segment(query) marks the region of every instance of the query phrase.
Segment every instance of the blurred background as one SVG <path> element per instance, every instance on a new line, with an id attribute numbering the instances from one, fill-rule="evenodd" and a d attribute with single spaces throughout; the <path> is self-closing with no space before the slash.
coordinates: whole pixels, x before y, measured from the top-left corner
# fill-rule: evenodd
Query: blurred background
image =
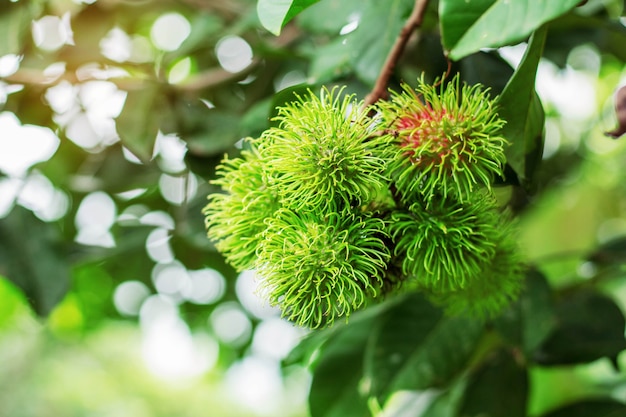
<path id="1" fill-rule="evenodd" d="M 307 416 L 306 399 L 310 376 L 302 366 L 281 366 L 284 359 L 306 332 L 279 318 L 281 314 L 257 296 L 254 272 L 234 273 L 207 239 L 201 210 L 209 193 L 219 191 L 209 183 L 223 154 L 236 154 L 246 136 L 258 136 L 267 126 L 283 91 L 339 83 L 362 98 L 369 92 L 394 39 L 414 2 L 397 0 L 391 2 L 324 0 L 307 9 L 277 37 L 260 28 L 254 0 L 94 0 L 0 1 L 0 351 L 0 417 L 89 416 Z M 613 90 L 626 83 L 623 3 L 595 0 L 553 24 L 537 79 L 537 89 L 546 111 L 545 145 L 530 204 L 520 216 L 522 247 L 528 259 L 539 264 L 556 287 L 593 277 L 592 264 L 580 260 L 596 246 L 626 233 L 626 145 L 603 134 L 615 127 Z M 611 383 L 608 363 L 600 362 L 565 370 L 537 370 L 532 376 L 536 389 L 530 411 L 541 410 L 578 391 L 599 389 Z M 415 80 L 422 71 L 434 77 L 447 69 L 436 24 L 436 2 L 432 2 L 420 37 L 411 40 L 394 82 Z M 498 93 L 508 80 L 490 70 L 505 67 L 511 71 L 520 61 L 526 44 L 477 53 L 454 64 L 468 82 L 482 82 Z M 613 281 L 610 288 L 626 311 L 626 287 Z M 505 198 L 512 191 L 505 185 L 497 190 Z M 616 25 L 594 24 L 612 16 Z"/>

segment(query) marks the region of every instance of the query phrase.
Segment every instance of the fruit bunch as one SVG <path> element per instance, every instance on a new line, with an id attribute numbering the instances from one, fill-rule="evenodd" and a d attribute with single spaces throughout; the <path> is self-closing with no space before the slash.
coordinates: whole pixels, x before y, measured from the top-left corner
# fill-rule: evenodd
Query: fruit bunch
<path id="1" fill-rule="evenodd" d="M 504 122 L 497 117 L 494 100 L 479 86 L 460 85 L 458 77 L 438 88 L 421 81 L 415 90 L 406 85 L 388 101 L 369 108 L 340 89 L 322 89 L 320 96 L 310 93 L 278 109 L 276 124 L 256 139 L 248 139 L 240 157 L 223 160 L 214 183 L 222 187 L 223 192 L 210 195 L 204 212 L 209 236 L 237 270 L 255 269 L 260 277 L 262 289 L 272 304 L 280 306 L 284 317 L 304 327 L 321 328 L 389 294 L 417 289 L 427 293 L 430 299 L 455 314 L 469 313 L 485 317 L 497 314 L 520 290 L 523 273 L 509 218 L 498 207 L 490 185 L 503 172 L 505 139 L 497 135 Z"/>

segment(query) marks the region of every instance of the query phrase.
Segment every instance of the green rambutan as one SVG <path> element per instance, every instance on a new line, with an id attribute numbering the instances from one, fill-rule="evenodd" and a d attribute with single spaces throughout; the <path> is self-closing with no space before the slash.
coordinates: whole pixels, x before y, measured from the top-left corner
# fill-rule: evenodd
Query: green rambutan
<path id="1" fill-rule="evenodd" d="M 453 193 L 462 201 L 480 186 L 489 188 L 495 176 L 501 176 L 505 160 L 504 147 L 506 140 L 497 134 L 505 122 L 496 115 L 495 102 L 480 85 L 469 86 L 464 83 L 461 87 L 458 75 L 448 84 L 442 83 L 440 88 L 425 84 L 422 78 L 415 90 L 404 83 L 402 93 L 392 92 L 391 101 L 378 103 L 384 129 L 395 136 L 395 155 L 389 165 L 389 172 L 399 191 L 408 202 L 417 193 L 423 195 L 428 199 L 438 194 L 447 195 Z"/>
<path id="2" fill-rule="evenodd" d="M 217 168 L 217 179 L 211 183 L 221 186 L 225 193 L 217 193 L 209 195 L 209 202 L 203 210 L 209 238 L 216 241 L 216 248 L 226 257 L 227 261 L 239 271 L 253 268 L 256 261 L 256 252 L 262 237 L 262 233 L 266 228 L 266 219 L 273 217 L 280 206 L 278 196 L 268 185 L 269 179 L 262 160 L 257 152 L 253 149 L 249 151 L 243 151 L 241 158 L 230 159 L 225 158 Z"/>
<path id="3" fill-rule="evenodd" d="M 510 303 L 518 297 L 522 289 L 524 280 L 524 267 L 519 249 L 511 234 L 511 227 L 503 226 L 500 237 L 497 242 L 495 254 L 486 264 L 480 274 L 469 281 L 467 286 L 461 290 L 454 291 L 434 292 L 430 294 L 430 298 L 434 303 L 442 306 L 448 314 L 453 315 L 467 314 L 475 317 L 484 319 L 493 318 L 504 310 Z"/>
<path id="4" fill-rule="evenodd" d="M 334 213 L 321 217 L 311 213 L 300 214 L 282 208 L 268 223 L 258 253 L 258 272 L 262 279 L 262 285 L 271 303 L 280 306 L 283 316 L 299 325 L 314 328 L 330 325 L 338 318 L 347 317 L 354 311 L 365 306 L 367 301 L 380 295 L 384 284 L 384 274 L 390 255 L 383 239 L 386 235 L 384 221 L 378 218 L 359 215 L 349 215 Z"/>
<path id="5" fill-rule="evenodd" d="M 278 109 L 278 116 L 274 119 L 280 126 L 268 129 L 257 141 L 260 151 L 267 156 L 268 163 L 267 167 L 273 174 L 276 190 L 284 206 L 294 210 L 321 211 L 349 211 L 353 207 L 371 203 L 381 189 L 387 189 L 386 161 L 382 154 L 390 142 L 390 136 L 372 136 L 374 121 L 369 117 L 361 102 L 357 102 L 352 94 L 341 97 L 341 89 L 322 89 L 319 97 L 312 93 Z"/>
<path id="6" fill-rule="evenodd" d="M 486 260 L 490 260 L 496 253 L 496 239 L 499 235 L 500 222 L 495 207 L 495 201 L 491 195 L 480 193 L 473 196 L 470 201 L 462 203 L 454 197 L 437 195 L 432 197 L 428 205 L 420 201 L 411 204 L 408 209 L 399 209 L 390 214 L 388 229 L 395 245 L 394 255 L 400 261 L 403 273 L 413 280 L 422 288 L 438 292 L 462 290 L 471 284 L 471 280 L 483 271 Z"/>

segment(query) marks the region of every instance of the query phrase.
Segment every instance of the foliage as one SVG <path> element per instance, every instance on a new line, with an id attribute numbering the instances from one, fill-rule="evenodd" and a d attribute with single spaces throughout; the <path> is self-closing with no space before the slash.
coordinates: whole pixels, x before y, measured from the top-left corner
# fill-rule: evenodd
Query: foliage
<path id="1" fill-rule="evenodd" d="M 214 371 L 217 375 L 256 355 L 256 340 L 272 309 L 260 312 L 246 302 L 240 286 L 254 267 L 261 277 L 259 291 L 296 324 L 314 328 L 284 360 L 284 371 L 306 365 L 312 374 L 308 400 L 310 417 L 335 416 L 615 416 L 624 414 L 624 263 L 625 256 L 623 139 L 602 136 L 623 131 L 623 117 L 616 118 L 610 97 L 624 73 L 626 30 L 620 18 L 624 5 L 617 0 L 479 1 L 274 0 L 114 2 L 21 0 L 0 3 L 0 275 L 0 342 L 13 344 L 7 325 L 21 326 L 24 315 L 23 295 L 53 338 L 69 341 L 93 340 L 115 320 L 137 321 L 145 335 L 157 328 L 158 311 L 192 335 L 220 344 Z M 219 317 L 225 311 L 243 324 L 235 335 L 222 332 Z M 6 410 L 21 409 L 8 402 L 39 397 L 24 388 L 2 398 Z M 0 383 L 9 394 L 14 382 L 9 371 Z M 290 415 L 290 409 L 271 410 L 268 415 Z M 574 87 L 559 84 L 565 77 L 575 77 Z M 39 387 L 55 377 L 30 379 Z M 458 139 L 457 148 L 439 139 Z M 32 415 L 44 415 L 31 403 Z"/>

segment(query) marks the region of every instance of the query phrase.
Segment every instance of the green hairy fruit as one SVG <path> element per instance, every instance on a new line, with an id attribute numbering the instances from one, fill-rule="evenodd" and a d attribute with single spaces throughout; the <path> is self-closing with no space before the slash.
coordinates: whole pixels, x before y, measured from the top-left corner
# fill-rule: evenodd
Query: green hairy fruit
<path id="1" fill-rule="evenodd" d="M 473 278 L 482 272 L 484 260 L 492 258 L 495 254 L 495 240 L 499 234 L 499 223 L 495 209 L 495 201 L 489 196 L 482 193 L 472 199 L 470 203 L 463 204 L 454 198 L 437 196 L 427 205 L 420 202 L 414 203 L 406 210 L 398 210 L 390 215 L 389 228 L 395 244 L 394 254 L 400 259 L 403 273 L 414 278 L 421 287 L 440 291 L 454 291 L 465 288 Z"/>
<path id="2" fill-rule="evenodd" d="M 264 132 L 257 144 L 268 160 L 267 168 L 276 176 L 277 191 L 284 205 L 297 210 L 319 210 L 323 211 L 350 210 L 350 207 L 370 203 L 380 188 L 386 188 L 388 181 L 385 175 L 386 161 L 383 157 L 389 143 L 389 136 L 370 137 L 374 122 L 367 114 L 367 110 L 350 95 L 340 98 L 340 90 L 322 90 L 320 97 L 311 95 L 278 109 L 278 116 L 274 119 L 280 125 Z"/>
<path id="3" fill-rule="evenodd" d="M 276 193 L 268 186 L 269 180 L 268 175 L 259 156 L 255 151 L 243 151 L 241 158 L 231 159 L 225 158 L 218 167 L 217 172 L 218 179 L 212 182 L 221 187 L 227 193 L 217 193 L 209 196 L 209 203 L 203 210 L 206 220 L 209 238 L 217 242 L 216 247 L 238 271 L 254 268 L 256 260 L 256 252 L 261 240 L 261 235 L 265 229 L 266 219 L 271 218 L 280 206 Z"/>
<path id="4" fill-rule="evenodd" d="M 271 302 L 282 306 L 284 316 L 300 325 L 315 328 L 331 323 L 338 317 L 346 316 L 365 305 L 369 299 L 380 295 L 383 283 L 384 271 L 390 256 L 389 251 L 381 238 L 385 237 L 384 223 L 381 219 L 357 215 L 344 216 L 334 213 L 324 218 L 319 218 L 312 214 L 299 215 L 289 210 L 282 210 L 277 216 L 268 222 L 268 227 L 263 236 L 264 243 L 260 246 L 258 272 L 264 278 L 262 283 Z"/>
<path id="5" fill-rule="evenodd" d="M 451 315 L 467 314 L 480 318 L 490 318 L 495 316 L 503 310 L 511 301 L 516 299 L 522 289 L 524 274 L 523 261 L 512 233 L 511 226 L 503 222 L 500 236 L 496 243 L 496 249 L 493 257 L 486 260 L 481 273 L 475 276 L 463 290 L 438 292 L 430 292 L 431 301 L 444 307 L 447 313 Z"/>
<path id="6" fill-rule="evenodd" d="M 259 138 L 248 140 L 240 158 L 224 160 L 213 183 L 224 191 L 211 195 L 204 211 L 209 237 L 237 270 L 256 269 L 262 294 L 274 305 L 280 306 L 284 318 L 309 329 L 326 327 L 356 311 L 400 292 L 416 290 L 425 292 L 433 303 L 440 305 L 450 314 L 466 314 L 488 318 L 499 314 L 519 292 L 525 275 L 509 217 L 501 212 L 491 189 L 492 180 L 503 173 L 505 139 L 497 135 L 504 122 L 497 117 L 494 102 L 480 86 L 468 87 L 455 78 L 440 90 L 421 81 L 415 91 L 404 85 L 402 93 L 392 93 L 391 101 L 369 108 L 337 88 L 302 96 L 278 109 L 277 125 L 266 130 Z"/>
<path id="7" fill-rule="evenodd" d="M 505 122 L 497 117 L 494 101 L 489 98 L 488 91 L 478 86 L 461 85 L 458 76 L 438 89 L 421 81 L 415 90 L 404 83 L 402 93 L 393 93 L 390 101 L 379 104 L 383 126 L 395 136 L 395 155 L 389 165 L 390 174 L 400 192 L 408 202 L 418 193 L 429 198 L 437 194 L 445 195 L 452 193 L 462 200 L 480 186 L 489 188 L 494 177 L 501 176 L 505 160 L 504 147 L 506 140 L 497 134 Z"/>

